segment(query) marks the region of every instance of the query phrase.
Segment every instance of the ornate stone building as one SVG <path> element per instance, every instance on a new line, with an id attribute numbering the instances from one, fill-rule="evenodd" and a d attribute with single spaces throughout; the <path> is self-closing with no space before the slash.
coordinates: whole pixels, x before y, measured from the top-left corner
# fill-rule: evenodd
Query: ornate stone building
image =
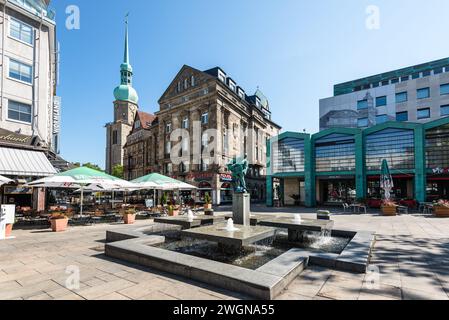
<path id="1" fill-rule="evenodd" d="M 202 201 L 206 192 L 212 196 L 214 204 L 230 202 L 232 197 L 229 173 L 225 167 L 234 157 L 247 154 L 250 165 L 248 176 L 248 188 L 254 201 L 264 201 L 266 194 L 266 143 L 270 138 L 279 134 L 280 126 L 271 120 L 271 112 L 267 98 L 258 90 L 254 95 L 248 96 L 242 88 L 219 67 L 203 71 L 184 65 L 159 100 L 160 107 L 154 118 L 150 114 L 137 113 L 133 129 L 127 140 L 124 153 L 125 175 L 126 179 L 133 179 L 151 172 L 159 172 L 197 186 L 196 200 Z"/>

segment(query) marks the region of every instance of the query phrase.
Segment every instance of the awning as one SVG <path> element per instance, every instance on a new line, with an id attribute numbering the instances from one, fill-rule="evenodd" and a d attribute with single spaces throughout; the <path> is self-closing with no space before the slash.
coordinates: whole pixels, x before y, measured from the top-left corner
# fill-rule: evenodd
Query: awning
<path id="1" fill-rule="evenodd" d="M 43 152 L 10 148 L 4 148 L 0 147 L 0 174 L 8 176 L 21 176 L 40 177 L 44 177 L 56 174 L 57 172 Z"/>

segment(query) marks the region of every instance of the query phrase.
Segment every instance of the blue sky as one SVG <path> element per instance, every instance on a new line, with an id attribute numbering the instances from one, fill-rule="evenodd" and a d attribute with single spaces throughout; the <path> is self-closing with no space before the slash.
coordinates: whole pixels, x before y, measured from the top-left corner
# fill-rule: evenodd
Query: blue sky
<path id="1" fill-rule="evenodd" d="M 113 104 L 113 90 L 119 83 L 119 67 L 123 57 L 124 27 L 124 15 L 130 11 L 130 46 L 131 60 L 134 70 L 134 86 L 139 93 L 141 110 L 154 113 L 158 108 L 157 101 L 184 63 L 203 70 L 219 65 L 250 94 L 259 86 L 269 99 L 274 119 L 287 131 L 300 131 L 317 132 L 319 125 L 319 99 L 331 96 L 334 84 L 449 56 L 449 41 L 447 41 L 449 2 L 445 0 L 344 0 L 301 1 L 297 0 L 230 0 L 224 1 L 184 0 L 54 0 L 52 5 L 57 11 L 58 37 L 61 47 L 60 84 L 57 94 L 63 97 L 61 153 L 67 160 L 75 162 L 92 162 L 104 167 L 105 149 L 105 124 L 112 120 Z M 81 24 L 80 30 L 65 29 L 66 7 L 73 4 L 79 5 Z M 366 26 L 366 7 L 374 4 L 380 9 L 380 30 L 370 30 Z"/>

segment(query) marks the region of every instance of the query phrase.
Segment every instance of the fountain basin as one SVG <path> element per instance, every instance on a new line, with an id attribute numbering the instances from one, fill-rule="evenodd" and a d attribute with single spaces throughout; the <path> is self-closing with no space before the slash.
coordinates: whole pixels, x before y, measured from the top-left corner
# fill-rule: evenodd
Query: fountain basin
<path id="1" fill-rule="evenodd" d="M 321 232 L 324 230 L 331 230 L 334 225 L 334 221 L 322 220 L 318 220 L 302 218 L 300 222 L 295 221 L 293 217 L 276 217 L 278 218 L 264 219 L 260 219 L 258 222 L 259 225 L 285 229 L 298 231 L 302 231 Z"/>
<path id="2" fill-rule="evenodd" d="M 195 228 L 206 225 L 210 225 L 216 223 L 223 222 L 225 218 L 224 217 L 214 216 L 200 215 L 198 216 L 194 216 L 193 220 L 189 220 L 188 216 L 167 217 L 163 217 L 155 218 L 154 222 L 158 223 L 176 225 L 180 226 L 184 229 L 188 229 Z"/>

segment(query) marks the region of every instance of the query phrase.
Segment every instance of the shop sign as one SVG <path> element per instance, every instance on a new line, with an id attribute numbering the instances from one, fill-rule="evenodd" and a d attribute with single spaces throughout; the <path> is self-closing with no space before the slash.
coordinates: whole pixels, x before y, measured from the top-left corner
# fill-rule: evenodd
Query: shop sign
<path id="1" fill-rule="evenodd" d="M 436 168 L 432 170 L 433 174 L 449 174 L 449 168 Z"/>
<path id="2" fill-rule="evenodd" d="M 223 182 L 231 182 L 233 181 L 232 176 L 231 174 L 221 174 L 220 177 L 220 181 Z"/>
<path id="3" fill-rule="evenodd" d="M 14 133 L 3 129 L 0 129 L 0 142 L 17 144 L 27 145 L 31 145 L 31 141 L 32 137 Z"/>
<path id="4" fill-rule="evenodd" d="M 33 193 L 33 189 L 31 187 L 17 186 L 7 187 L 9 186 L 5 187 L 4 188 L 4 194 L 7 195 L 12 195 L 27 194 L 31 194 Z"/>
<path id="5" fill-rule="evenodd" d="M 204 181 L 212 181 L 213 177 L 213 174 L 211 173 L 192 173 L 187 176 L 187 179 L 197 182 Z"/>

